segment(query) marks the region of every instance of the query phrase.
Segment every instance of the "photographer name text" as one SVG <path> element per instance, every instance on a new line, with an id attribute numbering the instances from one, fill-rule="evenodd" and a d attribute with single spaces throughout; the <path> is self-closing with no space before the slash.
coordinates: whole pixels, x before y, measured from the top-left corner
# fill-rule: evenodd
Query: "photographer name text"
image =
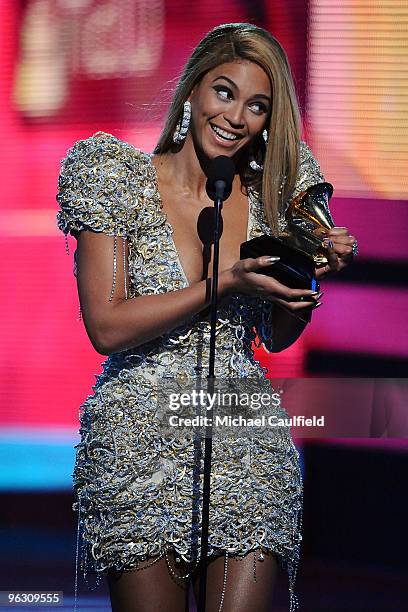
<path id="1" fill-rule="evenodd" d="M 219 427 L 310 427 L 324 427 L 324 415 L 318 416 L 307 417 L 300 415 L 287 418 L 280 418 L 275 415 L 267 416 L 263 415 L 255 417 L 248 418 L 241 415 L 234 416 L 226 415 L 217 415 L 212 419 L 207 416 L 201 415 L 194 417 L 181 417 L 177 415 L 171 415 L 168 420 L 169 425 L 173 427 L 208 427 L 212 426 Z"/>

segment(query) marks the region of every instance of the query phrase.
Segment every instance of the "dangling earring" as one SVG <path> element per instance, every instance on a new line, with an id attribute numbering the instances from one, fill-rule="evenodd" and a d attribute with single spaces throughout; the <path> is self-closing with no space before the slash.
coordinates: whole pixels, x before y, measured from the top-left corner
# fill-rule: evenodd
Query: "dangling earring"
<path id="1" fill-rule="evenodd" d="M 191 116 L 191 104 L 188 99 L 184 104 L 183 115 L 181 119 L 178 123 L 175 131 L 173 135 L 173 141 L 176 143 L 181 143 L 186 137 L 189 127 Z"/>
<path id="2" fill-rule="evenodd" d="M 263 169 L 263 165 L 258 163 L 253 156 L 252 154 L 249 163 L 249 167 L 250 165 L 251 169 L 257 172 L 261 172 Z"/>
<path id="3" fill-rule="evenodd" d="M 257 172 L 262 172 L 263 170 L 263 165 L 258 163 L 252 154 L 249 163 L 249 167 L 250 165 L 251 169 Z M 268 142 L 268 132 L 265 128 L 262 133 L 262 136 L 265 143 L 265 147 L 267 146 Z"/>
<path id="4" fill-rule="evenodd" d="M 268 133 L 267 129 L 264 129 L 262 133 L 262 134 L 265 144 L 266 147 L 268 144 Z"/>

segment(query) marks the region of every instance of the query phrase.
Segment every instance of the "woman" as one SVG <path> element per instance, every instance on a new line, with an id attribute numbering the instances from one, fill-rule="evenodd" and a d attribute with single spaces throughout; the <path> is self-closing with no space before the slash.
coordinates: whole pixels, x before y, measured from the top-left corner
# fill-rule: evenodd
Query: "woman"
<path id="1" fill-rule="evenodd" d="M 200 451 L 190 438 L 178 439 L 161 437 L 155 410 L 156 392 L 162 378 L 192 381 L 207 373 L 210 324 L 207 317 L 209 301 L 208 280 L 212 274 L 212 261 L 203 261 L 200 223 L 206 229 L 201 212 L 211 205 L 205 190 L 208 161 L 221 154 L 233 158 L 237 169 L 230 196 L 223 209 L 223 232 L 220 243 L 219 303 L 215 376 L 263 378 L 263 371 L 253 357 L 251 342 L 257 336 L 274 353 L 291 345 L 303 331 L 309 312 L 320 305 L 317 292 L 290 289 L 261 271 L 274 262 L 268 257 L 239 260 L 240 243 L 263 233 L 277 233 L 284 223 L 283 213 L 290 199 L 323 179 L 318 165 L 300 135 L 299 113 L 290 70 L 282 47 L 268 32 L 250 24 L 226 24 L 211 30 L 191 55 L 178 85 L 153 157 L 108 134 L 100 133 L 76 144 L 63 162 L 59 185 L 58 228 L 77 237 L 77 281 L 83 319 L 92 344 L 99 353 L 109 356 L 91 394 L 82 406 L 81 427 L 74 477 L 79 525 L 84 537 L 83 568 L 107 574 L 113 611 L 187 610 L 190 580 L 197 596 L 200 527 L 199 520 L 202 471 Z M 240 612 L 267 610 L 272 593 L 278 560 L 283 563 L 289 571 L 291 611 L 297 607 L 294 586 L 300 543 L 301 484 L 297 450 L 286 432 L 272 442 L 243 438 L 214 442 L 212 467 L 207 609 Z M 333 228 L 326 237 L 332 242 L 328 266 L 317 271 L 318 277 L 347 265 L 355 239 L 343 228 Z"/>

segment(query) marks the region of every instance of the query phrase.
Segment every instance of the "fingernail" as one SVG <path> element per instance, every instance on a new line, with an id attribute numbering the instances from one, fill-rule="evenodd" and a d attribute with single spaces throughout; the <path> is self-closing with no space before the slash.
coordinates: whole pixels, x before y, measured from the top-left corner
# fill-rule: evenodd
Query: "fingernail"
<path id="1" fill-rule="evenodd" d="M 324 292 L 320 292 L 317 296 L 316 294 L 316 298 L 317 300 L 321 298 L 324 294 Z"/>
<path id="2" fill-rule="evenodd" d="M 316 296 L 320 293 L 317 291 L 312 292 L 310 295 L 312 296 Z"/>
<path id="3" fill-rule="evenodd" d="M 315 309 L 322 305 L 322 302 L 318 302 L 312 307 Z"/>
<path id="4" fill-rule="evenodd" d="M 267 260 L 269 263 L 273 263 L 279 261 L 280 259 L 280 257 L 276 256 L 269 256 L 268 255 Z"/>

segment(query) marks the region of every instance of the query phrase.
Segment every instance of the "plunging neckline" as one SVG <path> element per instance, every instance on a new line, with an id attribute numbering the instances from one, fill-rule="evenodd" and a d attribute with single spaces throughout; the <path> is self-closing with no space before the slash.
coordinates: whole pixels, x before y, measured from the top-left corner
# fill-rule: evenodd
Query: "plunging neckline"
<path id="1" fill-rule="evenodd" d="M 164 223 L 168 231 L 167 233 L 171 242 L 171 245 L 175 253 L 177 265 L 185 284 L 185 288 L 192 286 L 196 280 L 192 284 L 188 279 L 182 264 L 179 253 L 174 238 L 174 229 L 168 218 L 168 216 L 164 209 L 164 205 L 159 190 L 159 183 L 157 169 L 153 162 L 153 154 L 149 154 L 150 165 L 153 171 L 154 189 L 156 194 L 160 212 L 164 219 Z M 246 240 L 250 239 L 252 223 L 251 216 L 252 212 L 251 207 L 251 196 L 250 189 L 248 189 L 247 204 L 247 217 Z"/>

